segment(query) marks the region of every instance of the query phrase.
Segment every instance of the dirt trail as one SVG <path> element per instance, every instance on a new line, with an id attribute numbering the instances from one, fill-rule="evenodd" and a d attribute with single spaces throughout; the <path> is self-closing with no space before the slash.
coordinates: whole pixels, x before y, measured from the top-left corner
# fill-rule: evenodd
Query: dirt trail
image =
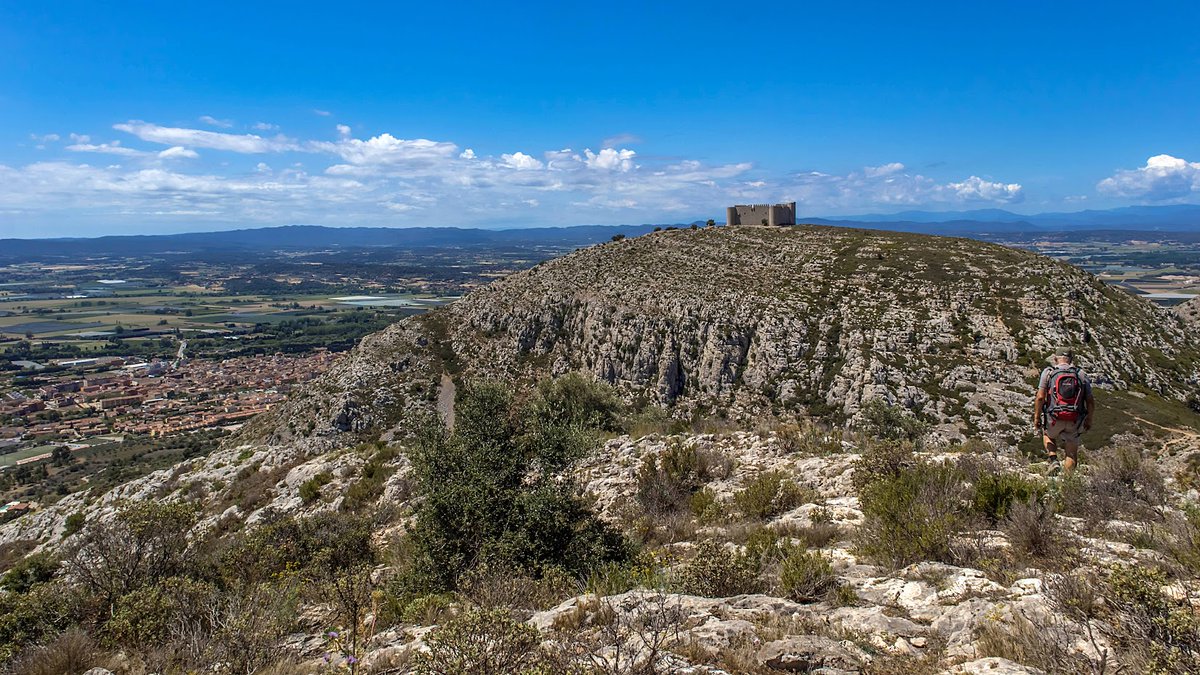
<path id="1" fill-rule="evenodd" d="M 454 405 L 456 393 L 456 386 L 451 378 L 447 373 L 443 373 L 440 380 L 437 404 L 437 412 L 444 420 L 448 428 L 452 429 L 454 425 Z"/>

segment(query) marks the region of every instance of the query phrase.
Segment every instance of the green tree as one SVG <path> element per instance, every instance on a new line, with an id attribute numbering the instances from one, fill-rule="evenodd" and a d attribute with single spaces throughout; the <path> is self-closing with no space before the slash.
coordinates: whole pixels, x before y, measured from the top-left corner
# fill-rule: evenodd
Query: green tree
<path id="1" fill-rule="evenodd" d="M 436 587 L 453 589 L 459 576 L 477 563 L 494 559 L 535 574 L 547 566 L 558 566 L 579 575 L 598 563 L 625 558 L 627 543 L 616 532 L 597 518 L 577 495 L 565 472 L 572 462 L 594 447 L 594 438 L 586 434 L 606 417 L 586 405 L 579 405 L 565 392 L 577 391 L 578 382 L 543 386 L 535 403 L 522 408 L 505 387 L 497 382 L 467 383 L 459 393 L 454 431 L 449 434 L 438 421 L 425 425 L 412 460 L 420 499 L 414 536 L 420 563 Z"/>

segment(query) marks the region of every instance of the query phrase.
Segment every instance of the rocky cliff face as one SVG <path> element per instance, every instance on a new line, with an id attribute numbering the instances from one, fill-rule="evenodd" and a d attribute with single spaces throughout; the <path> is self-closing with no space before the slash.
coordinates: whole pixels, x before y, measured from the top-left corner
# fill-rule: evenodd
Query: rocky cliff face
<path id="1" fill-rule="evenodd" d="M 617 386 L 630 397 L 673 407 L 678 416 L 713 411 L 739 419 L 804 412 L 851 419 L 872 397 L 902 404 L 937 424 L 945 437 L 978 432 L 1010 437 L 1026 427 L 1034 379 L 1055 346 L 1069 345 L 1100 387 L 1183 398 L 1197 385 L 1197 338 L 1172 314 L 1106 285 L 1078 268 L 1026 252 L 969 240 L 823 227 L 773 228 L 747 227 L 668 231 L 592 247 L 502 280 L 433 315 L 402 322 L 365 342 L 305 395 L 256 424 L 248 437 L 280 440 L 295 435 L 335 438 L 345 432 L 391 430 L 412 410 L 431 408 L 442 369 L 460 376 L 522 380 L 582 370 Z"/>

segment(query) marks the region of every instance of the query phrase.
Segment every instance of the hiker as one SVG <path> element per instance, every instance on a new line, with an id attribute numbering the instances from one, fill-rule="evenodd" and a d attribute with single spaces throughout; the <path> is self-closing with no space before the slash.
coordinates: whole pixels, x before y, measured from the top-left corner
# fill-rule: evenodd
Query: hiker
<path id="1" fill-rule="evenodd" d="M 1091 382 L 1083 371 L 1073 363 L 1073 353 L 1068 349 L 1059 349 L 1051 358 L 1052 365 L 1041 372 L 1036 398 L 1034 416 L 1035 429 L 1041 433 L 1044 447 L 1050 464 L 1048 474 L 1052 476 L 1060 472 L 1068 476 L 1077 464 L 1080 435 L 1092 427 L 1095 408 Z"/>

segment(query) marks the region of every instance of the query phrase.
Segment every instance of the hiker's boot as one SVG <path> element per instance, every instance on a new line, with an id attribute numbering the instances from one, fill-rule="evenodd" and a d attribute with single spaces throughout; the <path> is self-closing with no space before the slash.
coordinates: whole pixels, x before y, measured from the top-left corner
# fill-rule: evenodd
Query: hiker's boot
<path id="1" fill-rule="evenodd" d="M 1057 455 L 1051 455 L 1047 460 L 1046 476 L 1052 478 L 1059 476 L 1062 471 L 1062 466 Z"/>

